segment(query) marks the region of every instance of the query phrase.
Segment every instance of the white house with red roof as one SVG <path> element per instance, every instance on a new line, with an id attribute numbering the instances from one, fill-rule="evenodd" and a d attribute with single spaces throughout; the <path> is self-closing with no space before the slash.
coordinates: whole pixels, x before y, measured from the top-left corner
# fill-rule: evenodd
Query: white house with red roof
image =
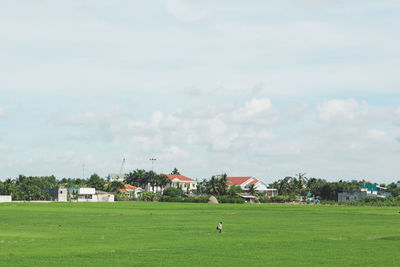
<path id="1" fill-rule="evenodd" d="M 192 190 L 196 190 L 197 188 L 197 181 L 188 177 L 178 174 L 168 174 L 170 175 L 166 175 L 171 181 L 170 187 L 180 188 L 179 187 L 185 192 Z"/>
<path id="2" fill-rule="evenodd" d="M 254 184 L 255 188 L 255 190 L 259 191 L 266 192 L 268 189 L 267 185 L 263 182 L 259 180 L 254 177 L 250 176 L 246 176 L 244 177 L 227 177 L 227 183 L 228 187 L 235 186 L 239 186 L 244 190 L 246 190 L 248 186 L 250 186 Z"/>
<path id="3" fill-rule="evenodd" d="M 131 184 L 124 184 L 124 188 L 122 188 L 118 189 L 120 193 L 129 196 L 133 196 L 137 198 L 141 195 L 144 190 L 142 188 L 130 185 Z"/>

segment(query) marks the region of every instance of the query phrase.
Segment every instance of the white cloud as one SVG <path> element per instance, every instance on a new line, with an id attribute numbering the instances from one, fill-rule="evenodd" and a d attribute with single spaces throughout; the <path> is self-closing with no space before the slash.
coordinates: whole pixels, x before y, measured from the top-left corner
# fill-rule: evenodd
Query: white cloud
<path id="1" fill-rule="evenodd" d="M 373 129 L 372 129 L 368 131 L 368 136 L 374 139 L 381 139 L 385 137 L 386 136 L 386 132 L 381 130 Z"/>
<path id="2" fill-rule="evenodd" d="M 0 104 L 0 117 L 3 117 L 6 113 L 6 109 L 2 106 Z"/>
<path id="3" fill-rule="evenodd" d="M 332 99 L 334 100 L 327 101 L 317 107 L 318 114 L 319 118 L 323 121 L 340 120 L 351 120 L 353 119 L 358 108 L 360 104 L 356 100 L 352 99 L 343 100 L 337 99 Z"/>
<path id="4" fill-rule="evenodd" d="M 193 3 L 189 4 L 188 1 L 182 0 L 165 0 L 165 5 L 168 12 L 178 19 L 183 21 L 192 22 L 197 21 L 203 19 L 206 15 L 207 14 L 205 10 L 199 7 L 197 7 L 193 6 Z"/>

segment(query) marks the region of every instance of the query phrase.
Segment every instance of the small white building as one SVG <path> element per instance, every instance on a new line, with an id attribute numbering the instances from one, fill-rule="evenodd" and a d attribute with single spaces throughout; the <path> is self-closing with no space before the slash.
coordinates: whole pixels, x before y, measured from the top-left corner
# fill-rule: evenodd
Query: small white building
<path id="1" fill-rule="evenodd" d="M 0 195 L 0 203 L 11 202 L 12 202 L 12 198 L 11 195 Z"/>
<path id="2" fill-rule="evenodd" d="M 95 188 L 79 188 L 78 193 L 78 202 L 114 202 L 114 196 L 113 194 L 108 192 L 98 191 L 97 192 Z"/>
<path id="3" fill-rule="evenodd" d="M 108 181 L 110 182 L 117 181 L 124 182 L 125 176 L 125 174 L 119 173 L 110 173 L 107 178 Z"/>

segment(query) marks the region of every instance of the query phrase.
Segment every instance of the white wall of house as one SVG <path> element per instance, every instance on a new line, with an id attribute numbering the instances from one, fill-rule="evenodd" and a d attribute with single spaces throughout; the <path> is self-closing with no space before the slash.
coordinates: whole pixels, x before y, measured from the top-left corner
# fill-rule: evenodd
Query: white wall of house
<path id="1" fill-rule="evenodd" d="M 268 188 L 267 187 L 264 183 L 260 182 L 259 182 L 255 184 L 255 190 L 260 191 L 267 191 Z"/>
<path id="2" fill-rule="evenodd" d="M 97 189 L 93 188 L 79 188 L 78 193 L 78 195 L 93 195 L 95 194 L 95 190 Z"/>
<path id="3" fill-rule="evenodd" d="M 190 189 L 188 190 L 196 190 L 197 188 L 197 181 L 182 181 L 178 179 L 175 179 L 171 181 L 171 187 L 175 187 L 176 188 L 180 187 L 185 193 L 188 188 Z"/>
<path id="4" fill-rule="evenodd" d="M 0 203 L 3 202 L 12 202 L 12 200 L 11 195 L 0 195 Z"/>
<path id="5" fill-rule="evenodd" d="M 67 202 L 67 192 L 68 192 L 67 188 L 58 188 L 58 194 L 57 201 L 60 202 Z"/>

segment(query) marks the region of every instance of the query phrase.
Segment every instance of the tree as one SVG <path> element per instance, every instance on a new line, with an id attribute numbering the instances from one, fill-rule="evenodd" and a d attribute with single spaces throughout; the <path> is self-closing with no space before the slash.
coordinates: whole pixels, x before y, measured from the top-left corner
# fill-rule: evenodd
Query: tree
<path id="1" fill-rule="evenodd" d="M 139 187 L 145 188 L 145 187 L 147 184 L 147 180 L 146 171 L 142 169 L 137 169 L 125 175 L 125 183 Z"/>
<path id="2" fill-rule="evenodd" d="M 163 191 L 163 190 L 166 186 L 171 184 L 171 180 L 165 175 L 163 174 L 161 174 L 157 176 L 157 186 L 160 186 L 161 187 L 161 191 Z"/>
<path id="3" fill-rule="evenodd" d="M 298 185 L 300 190 L 304 188 L 307 182 L 307 178 L 305 177 L 306 173 L 299 173 L 295 175 L 298 177 Z"/>
<path id="4" fill-rule="evenodd" d="M 163 195 L 173 197 L 179 197 L 183 196 L 183 192 L 181 188 L 167 187 L 169 188 L 167 188 L 163 191 Z"/>
<path id="5" fill-rule="evenodd" d="M 103 190 L 104 188 L 105 180 L 101 178 L 100 177 L 98 174 L 94 173 L 95 174 L 92 174 L 87 182 L 87 186 L 90 187 L 95 188 L 97 190 Z"/>
<path id="6" fill-rule="evenodd" d="M 247 187 L 247 189 L 249 194 L 251 195 L 255 195 L 256 192 L 255 185 L 253 184 Z"/>
<path id="7" fill-rule="evenodd" d="M 228 191 L 228 195 L 232 196 L 236 196 L 238 194 L 236 193 L 240 193 L 243 192 L 242 188 L 239 186 L 231 186 Z"/>
<path id="8" fill-rule="evenodd" d="M 212 176 L 210 180 L 206 183 L 207 192 L 210 194 L 215 195 L 226 195 L 228 186 L 227 185 L 227 175 L 225 174 L 221 174 L 223 175 L 213 176 Z"/>
<path id="9" fill-rule="evenodd" d="M 172 172 L 169 174 L 174 175 L 180 175 L 180 174 L 177 168 L 174 168 Z"/>
<path id="10" fill-rule="evenodd" d="M 207 183 L 207 190 L 209 194 L 213 195 L 217 195 L 219 194 L 218 187 L 218 179 L 214 176 L 212 176 L 210 180 Z"/>
<path id="11" fill-rule="evenodd" d="M 118 193 L 119 191 L 119 189 L 124 189 L 125 187 L 125 186 L 122 182 L 115 180 L 117 181 L 112 181 L 107 187 L 107 191 L 110 192 Z"/>

